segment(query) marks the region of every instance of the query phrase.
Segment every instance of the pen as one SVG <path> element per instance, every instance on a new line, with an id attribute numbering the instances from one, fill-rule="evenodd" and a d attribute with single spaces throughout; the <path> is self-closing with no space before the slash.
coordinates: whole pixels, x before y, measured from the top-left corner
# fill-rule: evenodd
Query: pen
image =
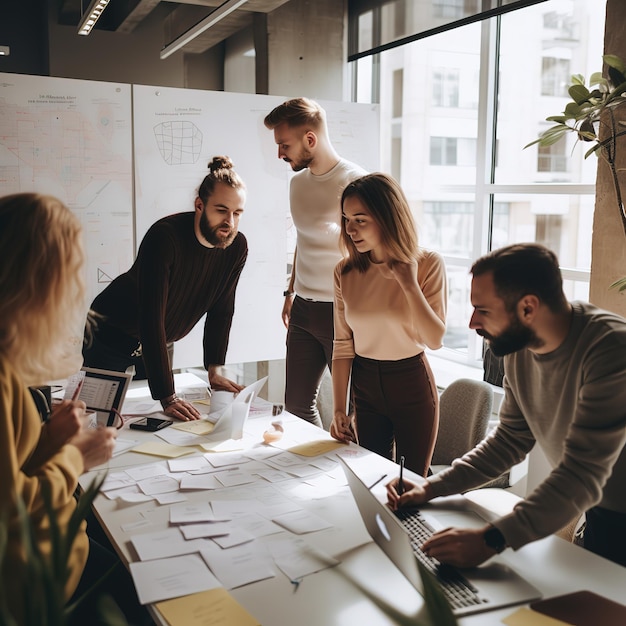
<path id="1" fill-rule="evenodd" d="M 372 489 L 383 480 L 387 477 L 387 474 L 385 473 L 372 484 L 368 487 L 368 491 Z"/>
<path id="2" fill-rule="evenodd" d="M 77 385 L 76 389 L 75 389 L 73 394 L 71 400 L 74 401 L 78 400 L 83 384 L 83 379 L 81 379 Z"/>
<path id="3" fill-rule="evenodd" d="M 400 464 L 399 479 L 398 486 L 396 490 L 398 494 L 398 495 L 402 495 L 404 492 L 403 473 L 404 469 L 405 457 L 401 455 L 400 460 Z"/>

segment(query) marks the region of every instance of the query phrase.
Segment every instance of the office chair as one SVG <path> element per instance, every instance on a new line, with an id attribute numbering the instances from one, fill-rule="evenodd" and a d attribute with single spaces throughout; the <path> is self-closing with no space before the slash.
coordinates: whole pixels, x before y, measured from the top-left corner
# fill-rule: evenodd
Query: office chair
<path id="1" fill-rule="evenodd" d="M 470 450 L 486 436 L 489 422 L 493 407 L 493 391 L 490 385 L 483 381 L 463 378 L 454 381 L 443 391 L 440 397 L 440 414 L 439 429 L 430 470 L 435 473 L 449 466 L 454 459 L 461 456 Z"/>

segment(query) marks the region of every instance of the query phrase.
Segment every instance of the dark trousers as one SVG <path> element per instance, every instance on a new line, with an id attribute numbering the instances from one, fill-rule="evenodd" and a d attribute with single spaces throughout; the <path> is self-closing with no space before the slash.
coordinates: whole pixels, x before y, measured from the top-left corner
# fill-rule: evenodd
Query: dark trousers
<path id="1" fill-rule="evenodd" d="M 113 609 L 122 613 L 127 623 L 131 626 L 148 626 L 154 624 L 146 608 L 140 605 L 136 593 L 132 577 L 114 552 L 110 551 L 90 537 L 88 559 L 77 588 L 71 600 L 70 604 L 89 592 L 77 606 L 69 621 L 69 626 L 83 626 L 87 624 L 95 626 L 113 623 L 107 616 L 106 611 L 103 607 L 102 600 L 105 595 L 117 605 Z"/>
<path id="2" fill-rule="evenodd" d="M 296 296 L 293 302 L 287 335 L 285 407 L 287 411 L 320 427 L 322 423 L 316 403 L 320 385 L 326 367 L 331 368 L 334 330 L 333 325 L 333 302 L 312 302 Z"/>
<path id="3" fill-rule="evenodd" d="M 586 512 L 586 520 L 583 538 L 583 545 L 588 550 L 626 567 L 626 514 L 599 507 L 594 507 Z"/>
<path id="4" fill-rule="evenodd" d="M 430 465 L 438 430 L 439 412 L 439 401 L 433 375 L 424 353 L 413 357 L 396 361 L 381 361 L 355 356 L 352 369 L 352 388 L 355 413 L 355 424 L 358 443 L 362 446 L 392 460 L 397 460 L 404 455 L 406 467 L 425 477 Z"/>
<path id="5" fill-rule="evenodd" d="M 147 379 L 146 371 L 138 340 L 100 320 L 93 330 L 90 337 L 86 336 L 83 348 L 84 366 L 114 371 L 125 371 L 132 365 L 135 369 L 134 379 L 143 380 Z M 173 357 L 173 343 L 167 343 L 168 353 L 171 364 Z"/>

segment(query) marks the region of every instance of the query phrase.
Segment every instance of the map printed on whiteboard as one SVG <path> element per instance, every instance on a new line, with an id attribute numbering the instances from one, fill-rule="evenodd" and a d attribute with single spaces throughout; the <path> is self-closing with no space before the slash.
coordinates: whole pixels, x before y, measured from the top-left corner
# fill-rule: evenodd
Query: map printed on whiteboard
<path id="1" fill-rule="evenodd" d="M 57 196 L 79 217 L 83 227 L 86 252 L 86 277 L 89 302 L 116 276 L 130 267 L 134 255 L 133 230 L 132 139 L 131 91 L 129 85 L 91 81 L 0 73 L 0 187 L 2 195 L 21 192 L 37 192 Z"/>

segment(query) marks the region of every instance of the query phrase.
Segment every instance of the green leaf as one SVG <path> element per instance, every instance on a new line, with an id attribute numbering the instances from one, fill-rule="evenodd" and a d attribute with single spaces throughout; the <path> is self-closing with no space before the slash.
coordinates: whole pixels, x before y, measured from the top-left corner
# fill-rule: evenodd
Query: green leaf
<path id="1" fill-rule="evenodd" d="M 609 289 L 618 289 L 619 292 L 623 292 L 626 288 L 626 276 L 625 276 L 612 283 L 609 287 Z"/>
<path id="2" fill-rule="evenodd" d="M 602 72 L 595 72 L 593 73 L 592 73 L 589 80 L 589 84 L 590 86 L 598 84 L 602 84 L 606 85 L 607 81 L 603 75 Z"/>
<path id="3" fill-rule="evenodd" d="M 607 54 L 602 57 L 603 61 L 606 65 L 619 71 L 620 73 L 625 74 L 626 72 L 626 68 L 621 58 L 615 55 Z"/>
<path id="4" fill-rule="evenodd" d="M 568 132 L 573 131 L 570 127 L 563 125 L 559 125 L 548 129 L 541 134 L 537 142 L 540 146 L 548 146 L 552 145 L 556 143 Z"/>
<path id="5" fill-rule="evenodd" d="M 571 98 L 579 105 L 587 101 L 590 93 L 588 89 L 583 85 L 574 84 L 569 87 L 568 92 Z"/>
<path id="6" fill-rule="evenodd" d="M 584 86 L 585 84 L 585 79 L 583 75 L 579 74 L 575 74 L 571 76 L 571 80 L 573 84 L 575 84 Z"/>
<path id="7" fill-rule="evenodd" d="M 430 620 L 431 626 L 457 626 L 458 623 L 440 586 L 437 580 L 425 567 L 417 558 L 416 560 L 423 586 L 423 595 L 426 607 Z"/>
<path id="8" fill-rule="evenodd" d="M 568 119 L 572 119 L 571 117 L 563 115 L 554 115 L 556 116 L 551 116 L 546 118 L 546 121 L 557 122 L 557 123 L 564 124 Z"/>
<path id="9" fill-rule="evenodd" d="M 564 113 L 572 118 L 577 119 L 581 112 L 582 108 L 578 103 L 574 102 L 569 102 L 565 108 Z"/>

